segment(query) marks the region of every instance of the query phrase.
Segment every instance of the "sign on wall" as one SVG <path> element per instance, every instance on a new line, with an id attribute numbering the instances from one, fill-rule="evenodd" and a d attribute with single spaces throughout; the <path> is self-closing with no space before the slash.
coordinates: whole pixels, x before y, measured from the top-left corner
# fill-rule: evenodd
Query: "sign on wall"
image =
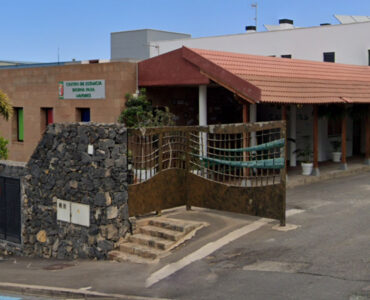
<path id="1" fill-rule="evenodd" d="M 83 80 L 81 81 L 60 81 L 58 85 L 58 91 L 59 99 L 105 99 L 105 80 Z"/>

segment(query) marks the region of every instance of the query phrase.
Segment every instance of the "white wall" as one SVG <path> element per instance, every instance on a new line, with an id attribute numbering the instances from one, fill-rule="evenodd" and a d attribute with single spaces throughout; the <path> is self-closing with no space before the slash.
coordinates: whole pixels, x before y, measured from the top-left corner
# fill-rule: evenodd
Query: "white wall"
<path id="1" fill-rule="evenodd" d="M 116 32 L 111 33 L 111 59 L 146 59 L 150 57 L 150 55 L 154 56 L 158 54 L 159 47 L 155 46 L 150 46 L 150 43 L 154 41 L 164 40 L 181 39 L 192 37 L 188 34 L 184 34 L 157 30 L 147 29 L 142 29 L 144 30 L 139 30 Z M 151 53 L 152 49 L 154 51 Z"/>
<path id="2" fill-rule="evenodd" d="M 348 64 L 364 65 L 368 65 L 368 49 L 370 49 L 370 40 L 369 36 L 370 28 L 370 22 L 363 23 L 333 25 L 264 32 L 249 33 L 211 37 L 187 39 L 168 41 L 152 42 L 151 45 L 159 45 L 159 53 L 162 54 L 183 46 L 206 49 L 268 56 L 273 55 L 280 56 L 286 54 L 291 54 L 294 59 L 304 59 L 316 61 L 323 61 L 323 52 L 335 52 L 335 56 L 336 62 Z M 150 53 L 151 57 L 158 55 L 157 49 L 151 46 Z"/>
<path id="3" fill-rule="evenodd" d="M 307 142 L 312 150 L 313 148 L 313 110 L 312 105 L 307 105 L 297 109 L 296 120 L 296 149 L 305 149 Z M 331 160 L 333 151 L 328 134 L 328 120 L 325 118 L 319 118 L 319 152 L 318 158 L 319 162 Z M 263 104 L 263 108 L 257 108 L 262 109 L 263 115 L 257 121 L 277 120 L 281 120 L 281 110 L 278 105 Z M 352 156 L 353 148 L 353 120 L 347 117 L 347 157 Z M 289 139 L 290 115 L 288 111 L 287 135 Z M 298 161 L 302 159 L 301 157 L 297 157 Z M 290 147 L 288 142 L 288 144 L 288 154 Z M 341 139 L 341 135 L 337 138 Z"/>

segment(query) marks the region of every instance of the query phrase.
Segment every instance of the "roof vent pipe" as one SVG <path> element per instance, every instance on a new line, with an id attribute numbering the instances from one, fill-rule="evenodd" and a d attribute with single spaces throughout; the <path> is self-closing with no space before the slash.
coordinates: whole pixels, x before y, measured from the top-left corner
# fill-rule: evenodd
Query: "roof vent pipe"
<path id="1" fill-rule="evenodd" d="M 328 26 L 332 24 L 329 23 L 321 23 L 320 26 Z"/>
<path id="2" fill-rule="evenodd" d="M 289 19 L 280 19 L 279 22 L 281 28 L 284 29 L 290 29 L 294 28 L 294 24 L 293 20 Z"/>
<path id="3" fill-rule="evenodd" d="M 256 26 L 246 26 L 245 29 L 247 33 L 257 32 L 256 31 Z"/>

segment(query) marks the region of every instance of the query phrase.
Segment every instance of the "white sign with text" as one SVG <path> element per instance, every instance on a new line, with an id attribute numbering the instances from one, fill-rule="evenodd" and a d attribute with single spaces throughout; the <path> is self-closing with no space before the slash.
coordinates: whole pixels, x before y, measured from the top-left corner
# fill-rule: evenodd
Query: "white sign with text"
<path id="1" fill-rule="evenodd" d="M 58 85 L 58 91 L 59 99 L 105 99 L 105 80 L 82 80 L 80 81 L 60 81 Z"/>

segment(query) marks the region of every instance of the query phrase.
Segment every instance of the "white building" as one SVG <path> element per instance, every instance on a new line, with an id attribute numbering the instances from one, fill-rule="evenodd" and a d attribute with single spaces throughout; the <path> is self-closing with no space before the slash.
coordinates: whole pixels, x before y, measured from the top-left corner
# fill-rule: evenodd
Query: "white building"
<path id="1" fill-rule="evenodd" d="M 347 23 L 335 25 L 323 25 L 314 27 L 302 28 L 297 28 L 287 20 L 280 20 L 283 21 L 279 26 L 267 25 L 265 26 L 272 31 L 255 32 L 255 31 L 239 34 L 207 37 L 182 39 L 162 41 L 152 41 L 149 48 L 151 57 L 168 52 L 183 46 L 187 47 L 240 53 L 279 57 L 289 55 L 295 59 L 301 59 L 317 61 L 324 61 L 324 53 L 334 53 L 335 62 L 339 63 L 359 65 L 369 65 L 369 59 L 370 39 L 369 35 L 370 29 L 370 20 L 365 22 Z M 337 16 L 338 19 L 344 21 L 344 16 Z M 330 54 L 326 56 L 330 59 Z"/>
<path id="2" fill-rule="evenodd" d="M 191 38 L 191 34 L 186 34 L 171 32 L 157 30 L 147 29 L 140 30 L 126 31 L 119 32 L 115 32 L 111 33 L 111 60 L 128 59 L 144 59 L 149 58 L 151 54 L 158 55 L 159 48 L 151 43 L 155 41 Z M 154 49 L 154 52 L 150 51 Z"/>

